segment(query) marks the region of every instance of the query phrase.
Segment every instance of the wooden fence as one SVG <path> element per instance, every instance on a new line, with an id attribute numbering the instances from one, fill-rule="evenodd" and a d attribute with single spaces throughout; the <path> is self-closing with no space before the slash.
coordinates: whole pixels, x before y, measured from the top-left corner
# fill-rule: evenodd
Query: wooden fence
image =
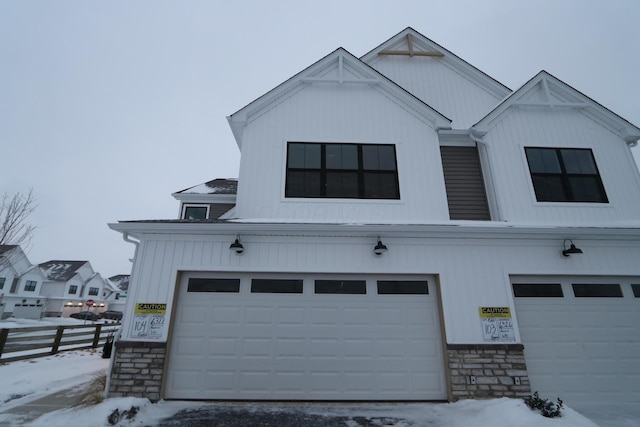
<path id="1" fill-rule="evenodd" d="M 64 351 L 92 348 L 96 348 L 106 342 L 109 337 L 113 337 L 119 329 L 121 323 L 110 323 L 106 324 L 72 325 L 17 328 L 9 329 L 0 329 L 0 363 L 40 357 L 51 355 Z"/>

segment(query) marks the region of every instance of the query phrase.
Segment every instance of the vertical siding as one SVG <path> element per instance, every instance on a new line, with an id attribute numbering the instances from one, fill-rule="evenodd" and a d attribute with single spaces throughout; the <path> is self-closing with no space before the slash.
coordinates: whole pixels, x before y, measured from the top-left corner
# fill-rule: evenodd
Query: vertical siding
<path id="1" fill-rule="evenodd" d="M 502 100 L 479 86 L 469 78 L 460 74 L 455 70 L 446 65 L 442 60 L 437 58 L 415 57 L 386 56 L 378 58 L 370 64 L 376 69 L 441 113 L 453 120 L 452 127 L 459 129 L 467 129 L 476 123 Z"/>
<path id="2" fill-rule="evenodd" d="M 448 212 L 436 131 L 428 124 L 392 101 L 375 88 L 361 85 L 315 85 L 309 86 L 284 102 L 251 121 L 244 133 L 236 212 L 240 218 L 265 218 L 302 221 L 372 222 L 389 221 L 448 220 Z M 302 200 L 284 199 L 284 190 L 287 141 L 320 142 L 383 143 L 396 145 L 401 200 L 396 200 L 306 199 Z"/>
<path id="3" fill-rule="evenodd" d="M 613 275 L 640 276 L 640 266 L 636 261 L 640 256 L 640 248 L 636 241 L 592 240 L 576 238 L 576 242 L 585 253 L 567 258 L 561 256 L 562 238 L 520 238 L 506 239 L 488 238 L 382 237 L 389 250 L 384 256 L 375 256 L 372 251 L 376 239 L 353 236 L 242 236 L 246 252 L 239 257 L 228 250 L 231 236 L 206 236 L 182 235 L 164 239 L 159 236 L 143 239 L 128 298 L 128 311 L 135 302 L 167 302 L 171 313 L 177 273 L 181 271 L 223 271 L 241 274 L 262 272 L 372 274 L 411 274 L 438 275 L 448 343 L 483 343 L 478 310 L 480 306 L 513 306 L 509 275 L 536 275 L 543 271 L 548 275 Z M 124 340 L 130 335 L 131 316 L 126 316 L 123 331 Z"/>
<path id="4" fill-rule="evenodd" d="M 490 216 L 480 161 L 477 147 L 455 146 L 441 146 L 441 152 L 450 218 L 454 220 L 491 220 Z"/>
<path id="5" fill-rule="evenodd" d="M 500 122 L 496 123 L 484 139 L 488 147 L 488 154 L 492 167 L 498 200 L 504 219 L 513 222 L 551 223 L 562 224 L 598 223 L 603 225 L 620 221 L 637 221 L 640 210 L 640 195 L 637 169 L 627 145 L 617 136 L 577 111 L 566 109 L 547 109 L 513 108 Z M 581 148 L 591 148 L 610 203 L 538 203 L 536 200 L 524 151 L 525 146 Z"/>

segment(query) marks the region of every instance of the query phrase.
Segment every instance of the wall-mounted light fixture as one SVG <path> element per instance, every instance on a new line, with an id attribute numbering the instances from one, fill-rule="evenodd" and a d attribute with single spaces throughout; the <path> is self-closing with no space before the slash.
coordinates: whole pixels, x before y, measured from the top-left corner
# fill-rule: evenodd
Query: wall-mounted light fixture
<path id="1" fill-rule="evenodd" d="M 387 252 L 389 250 L 388 249 L 382 242 L 380 238 L 379 236 L 375 247 L 374 248 L 374 253 L 377 255 L 381 255 Z"/>
<path id="2" fill-rule="evenodd" d="M 68 301 L 66 304 L 66 306 L 72 306 L 73 305 L 72 301 Z"/>
<path id="3" fill-rule="evenodd" d="M 563 242 L 563 247 L 562 254 L 564 257 L 568 257 L 573 254 L 581 254 L 584 252 L 583 251 L 575 246 L 571 239 L 565 239 Z M 569 248 L 567 248 L 567 242 L 571 243 L 570 244 Z"/>
<path id="4" fill-rule="evenodd" d="M 237 235 L 235 241 L 230 245 L 229 249 L 233 251 L 237 254 L 239 255 L 243 253 L 244 249 L 243 245 L 241 244 L 239 239 L 239 235 Z"/>

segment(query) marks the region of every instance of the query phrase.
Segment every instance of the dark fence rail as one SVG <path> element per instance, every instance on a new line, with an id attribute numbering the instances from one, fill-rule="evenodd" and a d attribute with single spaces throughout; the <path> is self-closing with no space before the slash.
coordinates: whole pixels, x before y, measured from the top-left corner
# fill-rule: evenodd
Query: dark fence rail
<path id="1" fill-rule="evenodd" d="M 75 325 L 33 327 L 5 329 L 0 329 L 0 363 L 40 357 L 56 354 L 61 351 L 95 348 L 106 342 L 108 337 L 115 335 L 119 329 L 121 323 L 109 323 L 107 324 Z"/>

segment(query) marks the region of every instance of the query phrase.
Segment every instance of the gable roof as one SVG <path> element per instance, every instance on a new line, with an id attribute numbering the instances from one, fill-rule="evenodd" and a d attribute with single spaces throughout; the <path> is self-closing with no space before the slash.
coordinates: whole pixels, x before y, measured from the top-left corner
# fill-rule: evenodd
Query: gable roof
<path id="1" fill-rule="evenodd" d="M 19 246 L 17 245 L 0 245 L 0 254 L 2 254 L 6 252 L 9 252 Z"/>
<path id="2" fill-rule="evenodd" d="M 409 56 L 427 56 L 438 57 L 441 62 L 461 75 L 472 81 L 501 100 L 513 91 L 508 87 L 459 57 L 435 42 L 426 37 L 411 27 L 408 27 L 403 30 L 364 55 L 359 59 L 368 64 L 373 64 L 380 55 L 389 54 L 409 54 Z"/>
<path id="3" fill-rule="evenodd" d="M 237 194 L 238 179 L 219 179 L 214 179 L 205 183 L 201 184 L 179 191 L 173 194 Z"/>
<path id="4" fill-rule="evenodd" d="M 42 270 L 47 280 L 56 281 L 68 281 L 75 275 L 78 269 L 89 261 L 69 261 L 54 260 L 39 264 L 39 266 Z"/>
<path id="5" fill-rule="evenodd" d="M 363 62 L 343 48 L 339 48 L 287 80 L 241 109 L 226 118 L 229 123 L 239 148 L 242 149 L 242 136 L 244 128 L 252 119 L 259 116 L 311 84 L 363 84 L 376 88 L 395 101 L 408 111 L 432 124 L 435 129 L 450 128 L 451 120 L 367 64 Z"/>
<path id="6" fill-rule="evenodd" d="M 119 274 L 121 275 L 116 275 L 109 278 L 108 277 L 108 281 L 112 283 L 118 289 L 123 291 L 127 291 L 129 286 L 130 279 L 130 275 Z"/>
<path id="7" fill-rule="evenodd" d="M 488 132 L 491 127 L 510 109 L 515 107 L 522 108 L 565 108 L 576 109 L 605 127 L 622 138 L 631 146 L 635 146 L 640 138 L 640 129 L 636 126 L 549 73 L 543 70 L 531 79 L 505 99 L 471 128 L 476 133 L 482 135 Z"/>

